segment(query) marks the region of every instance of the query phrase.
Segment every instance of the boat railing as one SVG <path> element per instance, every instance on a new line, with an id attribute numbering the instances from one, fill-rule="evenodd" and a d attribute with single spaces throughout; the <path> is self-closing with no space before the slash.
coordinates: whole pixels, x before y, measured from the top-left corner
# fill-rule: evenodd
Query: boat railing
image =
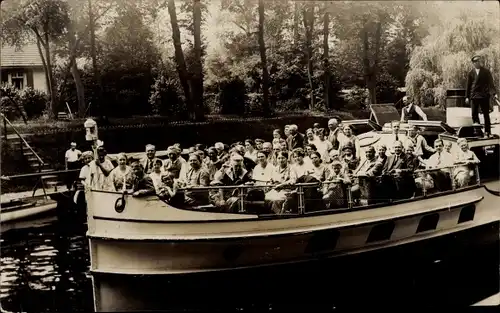
<path id="1" fill-rule="evenodd" d="M 3 113 L 0 113 L 0 114 L 4 121 L 4 134 L 5 138 L 7 138 L 7 134 L 6 123 L 12 128 L 17 136 L 17 137 L 21 139 L 22 143 L 20 146 L 20 152 L 24 157 L 23 148 L 23 144 L 32 152 L 38 162 L 38 168 L 39 172 L 40 172 L 44 163 L 42 159 L 40 157 L 33 149 L 20 133 L 18 131 L 15 127 Z"/>
<path id="2" fill-rule="evenodd" d="M 457 164 L 452 166 L 412 171 L 404 171 L 376 176 L 352 176 L 348 179 L 339 179 L 320 182 L 298 183 L 288 186 L 276 184 L 251 183 L 237 186 L 209 186 L 180 188 L 179 192 L 184 193 L 186 201 L 182 208 L 187 209 L 231 213 L 249 213 L 262 215 L 271 214 L 285 215 L 290 214 L 304 214 L 327 210 L 345 210 L 372 205 L 378 205 L 412 199 L 418 199 L 443 193 L 448 193 L 480 184 L 478 166 L 474 164 Z"/>

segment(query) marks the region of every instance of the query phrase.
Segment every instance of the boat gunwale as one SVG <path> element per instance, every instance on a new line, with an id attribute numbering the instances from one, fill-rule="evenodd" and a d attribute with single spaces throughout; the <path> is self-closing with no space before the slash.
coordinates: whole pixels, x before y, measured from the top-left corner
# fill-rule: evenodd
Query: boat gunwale
<path id="1" fill-rule="evenodd" d="M 415 198 L 404 199 L 393 201 L 349 208 L 343 208 L 317 211 L 313 212 L 305 212 L 302 214 L 278 215 L 269 214 L 259 215 L 244 212 L 238 213 L 225 213 L 223 214 L 235 215 L 256 216 L 242 219 L 228 219 L 187 220 L 169 220 L 143 219 L 129 219 L 116 217 L 105 217 L 97 215 L 92 215 L 91 218 L 98 220 L 104 220 L 130 222 L 149 223 L 153 224 L 158 223 L 197 223 L 201 224 L 206 223 L 220 223 L 237 222 L 260 221 L 294 219 L 316 216 L 331 215 L 375 209 L 392 205 L 396 205 L 434 198 L 442 196 L 447 196 L 453 194 L 482 188 L 488 190 L 484 184 L 474 185 L 454 190 L 446 191 L 429 195 L 422 196 Z M 198 212 L 195 210 L 191 210 L 182 208 L 172 207 L 177 210 L 184 210 L 192 212 Z M 106 191 L 97 191 L 97 192 L 117 194 L 122 195 L 121 193 Z M 218 212 L 209 212 L 214 214 L 218 214 Z M 167 203 L 160 199 L 157 200 Z"/>
<path id="2" fill-rule="evenodd" d="M 478 196 L 476 199 L 452 205 L 453 206 L 443 206 L 423 212 L 414 212 L 394 217 L 385 217 L 370 221 L 367 221 L 355 224 L 337 226 L 323 226 L 318 229 L 318 226 L 312 226 L 317 228 L 316 229 L 292 231 L 283 233 L 283 232 L 271 234 L 260 235 L 236 235 L 221 237 L 213 237 L 203 238 L 204 237 L 191 238 L 130 238 L 103 236 L 95 235 L 88 232 L 86 236 L 90 239 L 133 242 L 167 242 L 171 243 L 180 242 L 184 243 L 189 242 L 198 242 L 202 241 L 207 242 L 212 242 L 229 241 L 237 239 L 242 239 L 257 240 L 271 237 L 275 238 L 302 235 L 333 229 L 338 230 L 355 227 L 364 227 L 376 224 L 392 222 L 415 217 L 420 215 L 423 216 L 457 209 L 457 208 L 469 206 L 477 203 L 483 200 L 484 196 Z M 133 222 L 140 223 L 143 221 L 137 220 L 123 220 L 105 217 L 97 217 L 96 220 L 101 220 L 121 222 Z M 164 224 L 170 224 L 170 221 L 163 221 Z M 241 220 L 231 220 L 235 222 L 240 222 Z M 256 220 L 242 220 L 244 221 L 254 221 Z M 176 223 L 179 221 L 175 221 L 172 223 Z"/>

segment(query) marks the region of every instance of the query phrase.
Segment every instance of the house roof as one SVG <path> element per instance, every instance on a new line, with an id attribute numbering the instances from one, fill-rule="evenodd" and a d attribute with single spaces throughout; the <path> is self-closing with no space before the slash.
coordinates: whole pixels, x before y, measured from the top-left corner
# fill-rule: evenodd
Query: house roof
<path id="1" fill-rule="evenodd" d="M 34 66 L 43 66 L 42 60 L 39 54 L 36 44 L 29 44 L 19 48 L 12 46 L 2 46 L 0 52 L 0 57 L 1 61 L 0 63 L 1 67 L 11 67 Z"/>

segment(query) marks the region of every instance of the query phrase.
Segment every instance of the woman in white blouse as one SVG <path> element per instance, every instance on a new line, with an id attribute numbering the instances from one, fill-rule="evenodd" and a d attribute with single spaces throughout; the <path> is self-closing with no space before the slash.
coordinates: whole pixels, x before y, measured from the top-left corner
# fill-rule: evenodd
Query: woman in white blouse
<path id="1" fill-rule="evenodd" d="M 120 192 L 124 190 L 128 190 L 132 189 L 133 175 L 131 167 L 127 165 L 127 161 L 128 161 L 127 157 L 124 152 L 117 155 L 118 166 L 111 171 L 110 176 L 110 180 L 113 182 L 114 190 Z"/>
<path id="2" fill-rule="evenodd" d="M 257 154 L 257 164 L 254 168 L 252 172 L 252 178 L 255 182 L 256 185 L 265 185 L 271 182 L 274 169 L 274 166 L 268 161 L 265 153 L 260 150 Z"/>
<path id="3" fill-rule="evenodd" d="M 310 163 L 305 162 L 304 158 L 305 156 L 305 151 L 301 148 L 295 148 L 293 152 L 293 158 L 295 162 L 291 165 L 292 169 L 296 172 L 297 178 L 299 178 L 305 175 L 312 173 L 312 167 L 311 169 L 312 164 Z"/>
<path id="4" fill-rule="evenodd" d="M 280 214 L 284 212 L 285 205 L 284 207 L 285 202 L 293 187 L 297 179 L 297 175 L 293 168 L 290 165 L 288 161 L 288 152 L 282 151 L 277 154 L 277 160 L 278 166 L 275 167 L 272 174 L 271 182 L 278 185 L 264 196 L 266 200 L 272 202 L 272 209 L 276 214 Z"/>
<path id="5" fill-rule="evenodd" d="M 466 138 L 460 138 L 457 142 L 459 149 L 455 159 L 455 165 L 457 165 L 454 175 L 455 182 L 457 187 L 463 187 L 467 185 L 475 174 L 474 166 L 480 163 L 480 161 L 477 157 L 474 152 L 470 150 Z"/>

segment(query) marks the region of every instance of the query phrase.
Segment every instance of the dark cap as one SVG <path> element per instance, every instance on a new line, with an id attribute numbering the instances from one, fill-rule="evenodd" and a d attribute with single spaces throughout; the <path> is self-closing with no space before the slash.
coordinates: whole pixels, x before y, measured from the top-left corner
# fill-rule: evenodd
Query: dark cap
<path id="1" fill-rule="evenodd" d="M 474 55 L 471 59 L 472 63 L 473 62 L 477 61 L 481 59 L 481 56 L 477 55 Z"/>

